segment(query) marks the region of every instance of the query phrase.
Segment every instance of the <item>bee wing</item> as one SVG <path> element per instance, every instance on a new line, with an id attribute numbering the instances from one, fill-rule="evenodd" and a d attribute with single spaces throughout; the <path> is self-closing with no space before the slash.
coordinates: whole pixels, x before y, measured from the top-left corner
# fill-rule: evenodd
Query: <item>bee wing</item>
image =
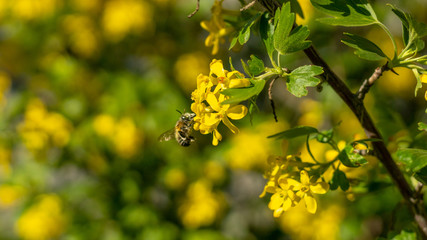
<path id="1" fill-rule="evenodd" d="M 159 142 L 168 141 L 174 138 L 175 136 L 175 128 L 173 128 L 161 134 L 158 138 L 158 140 Z"/>

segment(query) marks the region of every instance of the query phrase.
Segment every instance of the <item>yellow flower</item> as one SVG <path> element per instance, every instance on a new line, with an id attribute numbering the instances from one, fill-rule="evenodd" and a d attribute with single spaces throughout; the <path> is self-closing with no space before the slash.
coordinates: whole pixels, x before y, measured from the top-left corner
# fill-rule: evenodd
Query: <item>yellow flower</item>
<path id="1" fill-rule="evenodd" d="M 21 239 L 30 240 L 52 239 L 56 239 L 61 235 L 64 230 L 65 226 L 65 218 L 63 211 L 62 202 L 58 196 L 52 194 L 40 196 L 39 201 L 31 206 L 30 208 L 23 213 L 15 224 L 15 229 L 17 233 Z"/>
<path id="2" fill-rule="evenodd" d="M 15 0 L 13 4 L 11 4 L 11 11 L 13 15 L 20 19 L 26 20 L 30 20 L 34 19 L 43 18 L 50 16 L 62 5 L 62 1 L 54 0 Z"/>
<path id="3" fill-rule="evenodd" d="M 26 109 L 24 121 L 18 125 L 18 131 L 22 138 L 24 143 L 29 150 L 36 151 L 42 150 L 51 145 L 62 147 L 68 143 L 72 128 L 71 122 L 61 115 L 57 113 L 48 112 L 40 99 L 35 99 L 30 101 Z"/>
<path id="4" fill-rule="evenodd" d="M 297 190 L 296 194 L 299 198 L 304 199 L 305 205 L 308 211 L 309 212 L 313 214 L 316 212 L 317 208 L 317 203 L 313 195 L 313 193 L 318 194 L 325 194 L 329 189 L 329 184 L 325 182 L 321 182 L 311 183 L 310 180 L 308 173 L 304 170 L 303 169 L 300 173 L 300 179 L 301 183 L 293 179 L 288 179 L 288 183 L 292 186 L 292 190 Z"/>
<path id="5" fill-rule="evenodd" d="M 270 201 L 268 205 L 269 208 L 274 211 L 273 214 L 274 217 L 279 217 L 285 211 L 294 206 L 295 206 L 298 201 L 297 197 L 290 187 L 292 187 L 291 186 L 288 181 L 293 179 L 289 179 L 285 176 L 281 176 L 278 180 L 278 183 L 279 187 L 275 187 L 274 191 L 272 188 L 273 187 L 267 188 L 268 193 L 269 192 L 273 190 L 273 194 L 274 193 L 271 197 Z"/>
<path id="6" fill-rule="evenodd" d="M 17 203 L 22 197 L 23 196 L 25 191 L 24 190 L 21 186 L 15 185 L 11 185 L 3 184 L 1 185 L 0 186 L 0 208 L 6 208 L 11 207 Z"/>
<path id="7" fill-rule="evenodd" d="M 219 49 L 219 44 L 224 42 L 224 36 L 230 33 L 233 29 L 232 27 L 227 27 L 223 19 L 222 12 L 222 7 L 221 7 L 223 0 L 216 0 L 211 10 L 212 14 L 212 18 L 208 21 L 201 21 L 201 27 L 209 32 L 209 34 L 205 41 L 205 47 L 209 47 L 213 46 L 212 55 L 217 54 Z"/>
<path id="8" fill-rule="evenodd" d="M 221 196 L 213 192 L 212 191 L 212 187 L 209 181 L 204 180 L 200 180 L 191 184 L 187 191 L 187 196 L 185 202 L 178 208 L 178 213 L 184 225 L 189 228 L 197 228 L 201 226 L 206 226 L 212 224 L 219 215 L 223 207 L 223 202 Z"/>
<path id="9" fill-rule="evenodd" d="M 238 128 L 232 124 L 228 118 L 236 120 L 243 118 L 247 113 L 247 109 L 244 105 L 228 104 L 219 104 L 230 97 L 220 94 L 220 91 L 229 88 L 246 87 L 250 85 L 250 81 L 243 76 L 240 72 L 236 71 L 229 72 L 223 68 L 222 61 L 214 59 L 210 65 L 210 72 L 209 76 L 199 75 L 197 79 L 197 89 L 192 94 L 192 99 L 194 102 L 191 106 L 191 110 L 196 113 L 194 129 L 199 131 L 203 134 L 213 133 L 213 139 L 212 144 L 216 146 L 218 142 L 222 140 L 222 136 L 217 129 L 218 126 L 221 121 L 234 133 L 238 133 Z M 214 86 L 215 88 L 213 92 L 211 90 Z"/>
<path id="10" fill-rule="evenodd" d="M 131 0 L 111 0 L 106 2 L 104 11 L 102 19 L 102 26 L 109 40 L 116 42 L 121 40 L 129 33 L 135 33 L 135 34 L 151 32 L 154 25 L 153 16 L 153 10 L 151 5 L 145 1 Z"/>
<path id="11" fill-rule="evenodd" d="M 192 53 L 186 54 L 180 56 L 176 62 L 174 68 L 174 74 L 177 81 L 180 85 L 185 91 L 190 92 L 197 86 L 193 79 L 198 77 L 199 73 L 207 74 L 208 69 L 207 67 L 209 62 L 209 58 L 205 54 L 201 52 L 196 52 Z"/>

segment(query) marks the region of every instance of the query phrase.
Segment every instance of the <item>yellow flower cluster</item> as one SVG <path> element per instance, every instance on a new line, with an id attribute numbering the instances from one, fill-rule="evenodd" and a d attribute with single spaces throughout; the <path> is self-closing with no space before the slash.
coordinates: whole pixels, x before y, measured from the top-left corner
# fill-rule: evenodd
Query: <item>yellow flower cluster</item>
<path id="1" fill-rule="evenodd" d="M 302 161 L 298 161 L 296 156 L 288 155 L 286 158 L 278 157 L 269 158 L 268 161 L 270 168 L 266 173 L 265 177 L 269 179 L 260 197 L 264 197 L 267 192 L 273 194 L 270 199 L 269 205 L 268 206 L 273 212 L 274 217 L 279 217 L 284 212 L 297 205 L 302 199 L 308 212 L 314 214 L 317 210 L 317 203 L 313 195 L 314 194 L 325 194 L 329 189 L 329 184 L 310 177 L 308 173 L 305 169 L 299 170 L 298 167 Z M 288 172 L 287 169 L 293 167 L 297 167 L 298 171 L 292 172 Z M 299 177 L 299 181 L 295 180 Z"/>
<path id="2" fill-rule="evenodd" d="M 76 53 L 84 57 L 92 57 L 98 51 L 100 41 L 94 21 L 88 16 L 84 15 L 70 15 L 65 16 L 62 24 L 64 30 L 67 34 L 71 49 Z"/>
<path id="3" fill-rule="evenodd" d="M 14 2 L 10 1 L 10 7 L 11 13 L 15 16 L 20 19 L 26 20 L 41 19 L 51 15 L 55 13 L 62 5 L 62 1 L 56 0 L 15 0 Z"/>
<path id="4" fill-rule="evenodd" d="M 15 229 L 20 238 L 26 240 L 56 239 L 63 233 L 65 226 L 66 220 L 63 212 L 63 208 L 61 199 L 58 196 L 51 194 L 47 195 L 43 195 L 39 197 L 39 201 L 33 205 L 27 210 L 22 214 L 15 224 Z"/>
<path id="5" fill-rule="evenodd" d="M 116 42 L 121 40 L 129 33 L 146 33 L 152 30 L 154 25 L 153 14 L 152 6 L 146 1 L 132 0 L 110 0 L 106 2 L 102 19 L 102 26 L 107 36 L 111 41 Z"/>
<path id="6" fill-rule="evenodd" d="M 133 120 L 128 117 L 124 117 L 117 121 L 111 116 L 106 114 L 103 114 L 96 116 L 93 122 L 93 126 L 96 133 L 101 136 L 105 137 L 111 141 L 115 145 L 115 150 L 120 157 L 125 158 L 130 158 L 136 155 L 138 152 L 142 143 L 142 135 L 140 130 L 136 126 Z"/>
<path id="7" fill-rule="evenodd" d="M 223 201 L 220 195 L 212 192 L 212 186 L 210 182 L 206 180 L 200 180 L 191 184 L 187 191 L 187 198 L 179 208 L 178 213 L 180 216 L 182 223 L 188 228 L 194 229 L 202 226 L 206 226 L 212 224 L 218 217 L 223 207 Z"/>
<path id="8" fill-rule="evenodd" d="M 18 185 L 5 184 L 1 184 L 3 185 L 0 185 L 0 209 L 3 208 L 7 208 L 12 207 L 20 200 L 21 200 L 25 192 L 24 188 Z"/>
<path id="9" fill-rule="evenodd" d="M 233 28 L 227 26 L 223 18 L 223 13 L 222 4 L 223 0 L 215 0 L 214 4 L 211 9 L 212 15 L 211 19 L 208 21 L 201 21 L 201 27 L 209 32 L 208 36 L 205 40 L 205 47 L 213 47 L 212 51 L 212 55 L 218 54 L 219 48 L 219 44 L 225 41 L 224 37 L 234 30 Z"/>
<path id="10" fill-rule="evenodd" d="M 29 150 L 34 151 L 44 150 L 51 144 L 57 147 L 63 147 L 68 143 L 72 128 L 71 122 L 58 113 L 48 112 L 40 99 L 34 99 L 29 102 L 26 109 L 24 121 L 18 125 L 17 129 L 22 138 L 25 145 Z"/>
<path id="11" fill-rule="evenodd" d="M 249 112 L 245 106 L 238 104 L 220 104 L 225 100 L 230 98 L 220 93 L 223 89 L 246 87 L 250 85 L 250 81 L 245 78 L 243 74 L 237 71 L 232 71 L 230 72 L 224 69 L 222 61 L 214 59 L 211 63 L 209 76 L 201 74 L 197 77 L 197 89 L 191 93 L 193 102 L 190 109 L 197 115 L 194 119 L 194 129 L 204 134 L 213 133 L 213 139 L 212 144 L 216 146 L 222 140 L 222 136 L 217 129 L 220 122 L 222 122 L 234 133 L 238 133 L 238 128 L 232 124 L 229 118 L 236 120 L 241 119 Z"/>

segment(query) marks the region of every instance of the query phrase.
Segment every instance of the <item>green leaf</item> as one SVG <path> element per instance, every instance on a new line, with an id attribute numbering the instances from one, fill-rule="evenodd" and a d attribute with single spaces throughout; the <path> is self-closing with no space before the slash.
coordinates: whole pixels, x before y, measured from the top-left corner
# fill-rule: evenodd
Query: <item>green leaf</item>
<path id="1" fill-rule="evenodd" d="M 384 60 L 382 59 L 388 58 L 380 48 L 374 43 L 367 39 L 357 35 L 349 33 L 344 33 L 344 34 L 349 39 L 345 39 L 341 40 L 343 43 L 351 47 L 356 49 L 355 54 L 361 58 L 366 60 L 377 61 Z"/>
<path id="2" fill-rule="evenodd" d="M 251 76 L 254 76 L 259 74 L 263 72 L 265 67 L 263 61 L 254 55 L 251 55 L 250 58 L 252 59 L 248 60 L 248 69 Z"/>
<path id="3" fill-rule="evenodd" d="M 276 12 L 275 21 L 277 24 L 273 36 L 273 46 L 279 53 L 283 55 L 294 52 L 302 50 L 307 48 L 311 45 L 311 41 L 306 40 L 310 32 L 306 26 L 299 26 L 292 30 L 293 25 L 295 20 L 295 14 L 290 11 L 290 6 L 289 2 L 283 6 L 281 10 Z"/>
<path id="4" fill-rule="evenodd" d="M 307 126 L 300 126 L 293 128 L 270 136 L 268 136 L 268 138 L 285 139 L 291 139 L 296 137 L 303 136 L 313 133 L 318 133 L 318 130 L 315 128 Z"/>
<path id="5" fill-rule="evenodd" d="M 230 45 L 229 50 L 230 50 L 234 47 L 238 40 L 238 33 L 236 33 L 233 37 L 230 42 Z"/>
<path id="6" fill-rule="evenodd" d="M 259 94 L 263 89 L 265 84 L 265 80 L 255 80 L 251 82 L 253 83 L 253 85 L 249 87 L 243 88 L 231 88 L 221 91 L 221 94 L 225 95 L 230 97 L 230 98 L 220 103 L 223 104 L 230 104 L 239 103 Z"/>
<path id="7" fill-rule="evenodd" d="M 323 73 L 323 69 L 321 67 L 313 65 L 306 65 L 298 68 L 292 71 L 288 76 L 287 88 L 289 92 L 298 97 L 304 96 L 308 94 L 306 87 L 313 87 L 317 85 L 320 81 L 319 79 L 314 77 L 314 76 L 319 75 Z"/>
<path id="8" fill-rule="evenodd" d="M 400 234 L 393 237 L 392 240 L 416 240 L 417 238 L 416 233 L 412 232 L 407 232 L 403 230 L 402 230 Z"/>
<path id="9" fill-rule="evenodd" d="M 418 125 L 418 129 L 421 131 L 427 131 L 427 124 L 422 122 L 419 122 Z"/>
<path id="10" fill-rule="evenodd" d="M 401 10 L 390 4 L 386 4 L 391 7 L 393 12 L 394 13 L 399 17 L 402 22 L 403 26 L 407 28 L 409 31 L 414 30 L 418 37 L 421 38 L 425 36 L 427 36 L 427 26 L 425 23 L 419 22 L 408 13 L 406 13 Z"/>
<path id="11" fill-rule="evenodd" d="M 267 12 L 266 13 L 262 15 L 260 22 L 260 32 L 261 38 L 267 51 L 267 54 L 271 57 L 274 50 L 273 42 L 274 26 L 271 22 Z"/>
<path id="12" fill-rule="evenodd" d="M 315 8 L 316 8 L 320 11 L 333 17 L 334 18 L 322 18 L 317 20 L 326 24 L 344 26 L 365 26 L 377 23 L 378 21 L 375 13 L 369 3 L 365 0 L 354 0 L 350 1 L 346 0 L 311 0 L 311 2 Z"/>
<path id="13" fill-rule="evenodd" d="M 338 158 L 345 166 L 350 167 L 358 167 L 362 165 L 367 163 L 367 160 L 362 156 L 358 154 L 353 152 L 354 148 L 350 145 L 348 145 L 339 153 Z"/>
<path id="14" fill-rule="evenodd" d="M 427 150 L 411 148 L 406 148 L 402 149 L 399 149 L 396 153 L 398 163 L 399 162 L 405 164 L 406 170 L 414 173 L 418 171 L 427 166 Z"/>
<path id="15" fill-rule="evenodd" d="M 419 181 L 425 185 L 427 184 L 427 167 L 424 167 L 414 174 L 414 177 Z"/>
<path id="16" fill-rule="evenodd" d="M 240 45 L 243 45 L 249 40 L 251 31 L 250 30 L 251 28 L 261 15 L 261 13 L 257 13 L 257 14 L 253 16 L 253 17 L 246 21 L 245 25 L 238 31 L 231 41 L 230 45 L 229 50 L 233 48 L 237 42 L 238 41 Z"/>
<path id="17" fill-rule="evenodd" d="M 335 190 L 339 187 L 344 191 L 348 190 L 350 186 L 349 181 L 346 176 L 345 173 L 337 169 L 338 170 L 335 170 L 330 184 L 331 190 Z"/>
<path id="18" fill-rule="evenodd" d="M 241 63 L 245 73 L 248 75 L 251 75 L 249 69 L 248 65 L 241 59 Z"/>

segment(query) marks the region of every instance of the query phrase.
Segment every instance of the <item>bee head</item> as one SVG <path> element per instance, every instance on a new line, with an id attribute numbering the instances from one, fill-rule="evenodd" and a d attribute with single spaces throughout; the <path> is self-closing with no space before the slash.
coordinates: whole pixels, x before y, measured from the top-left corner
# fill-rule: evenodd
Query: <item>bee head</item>
<path id="1" fill-rule="evenodd" d="M 181 115 L 181 120 L 190 121 L 194 120 L 192 119 L 197 115 L 194 113 L 185 113 Z"/>

